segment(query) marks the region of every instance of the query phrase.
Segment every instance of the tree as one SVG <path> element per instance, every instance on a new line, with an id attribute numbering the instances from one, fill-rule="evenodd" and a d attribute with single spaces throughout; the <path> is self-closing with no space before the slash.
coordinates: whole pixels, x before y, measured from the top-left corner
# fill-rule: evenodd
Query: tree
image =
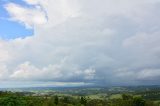
<path id="1" fill-rule="evenodd" d="M 54 99 L 54 102 L 57 106 L 59 102 L 59 100 L 57 94 Z"/>
<path id="2" fill-rule="evenodd" d="M 145 100 L 144 100 L 140 97 L 135 97 L 133 100 L 133 106 L 145 106 Z"/>
<path id="3" fill-rule="evenodd" d="M 65 103 L 69 103 L 69 99 L 66 95 L 63 99 L 64 104 Z"/>
<path id="4" fill-rule="evenodd" d="M 80 102 L 82 104 L 86 106 L 87 102 L 86 98 L 85 97 L 81 97 Z"/>
<path id="5" fill-rule="evenodd" d="M 133 98 L 131 95 L 127 94 L 122 94 L 122 99 L 125 100 L 129 100 Z"/>

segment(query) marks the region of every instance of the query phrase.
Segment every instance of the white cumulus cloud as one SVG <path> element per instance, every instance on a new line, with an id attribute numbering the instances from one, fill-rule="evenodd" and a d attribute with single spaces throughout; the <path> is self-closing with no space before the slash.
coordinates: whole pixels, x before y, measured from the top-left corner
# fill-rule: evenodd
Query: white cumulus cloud
<path id="1" fill-rule="evenodd" d="M 5 5 L 6 10 L 8 11 L 11 17 L 11 20 L 17 21 L 23 24 L 28 28 L 31 28 L 38 25 L 42 25 L 47 22 L 47 20 L 45 12 L 43 11 L 39 8 L 30 8 L 24 7 L 20 5 L 13 3 L 7 3 L 9 4 Z"/>
<path id="2" fill-rule="evenodd" d="M 160 25 L 159 21 L 160 15 L 157 11 L 160 8 L 158 0 L 136 0 L 132 1 L 126 0 L 121 0 L 121 2 L 117 0 L 100 0 L 102 1 L 94 0 L 24 0 L 27 5 L 32 5 L 27 7 L 19 4 L 11 3 L 6 4 L 5 7 L 10 15 L 10 19 L 22 23 L 27 27 L 34 28 L 34 35 L 23 39 L 21 38 L 12 39 L 7 41 L 3 40 L 0 41 L 0 62 L 3 66 L 3 70 L 7 70 L 1 72 L 0 76 L 7 72 L 5 76 L 8 80 L 17 81 L 19 80 L 32 82 L 36 81 L 40 83 L 42 81 L 49 85 L 48 81 L 55 82 L 78 83 L 82 84 L 87 83 L 91 83 L 103 85 L 126 84 L 143 84 L 152 84 L 153 78 L 155 83 L 159 83 L 159 71 L 160 59 L 159 50 L 160 52 L 159 43 L 159 29 Z"/>

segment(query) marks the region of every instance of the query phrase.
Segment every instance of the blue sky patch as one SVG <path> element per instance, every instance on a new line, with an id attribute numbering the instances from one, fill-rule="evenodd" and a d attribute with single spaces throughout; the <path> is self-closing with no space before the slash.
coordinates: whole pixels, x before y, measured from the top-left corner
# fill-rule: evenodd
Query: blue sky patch
<path id="1" fill-rule="evenodd" d="M 12 2 L 17 3 L 22 5 L 26 5 L 25 4 L 22 0 L 4 0 L 0 1 L 0 38 L 5 39 L 11 39 L 20 38 L 18 37 L 24 38 L 24 37 L 33 35 L 33 29 L 26 29 L 25 26 L 24 26 L 21 24 L 17 22 L 15 22 L 8 20 L 10 18 L 8 13 L 7 12 L 4 8 L 4 5 L 9 2 Z"/>
<path id="2" fill-rule="evenodd" d="M 33 29 L 26 29 L 25 26 L 22 25 L 16 22 L 8 21 L 9 20 L 0 19 L 0 38 L 7 39 L 12 39 L 20 37 L 23 38 L 27 36 L 29 36 L 33 35 Z"/>

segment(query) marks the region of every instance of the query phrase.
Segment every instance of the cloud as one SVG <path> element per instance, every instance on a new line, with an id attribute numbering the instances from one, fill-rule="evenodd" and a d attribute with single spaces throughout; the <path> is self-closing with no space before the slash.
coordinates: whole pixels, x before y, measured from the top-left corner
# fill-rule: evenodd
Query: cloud
<path id="1" fill-rule="evenodd" d="M 140 71 L 138 75 L 138 79 L 141 80 L 152 80 L 150 81 L 154 80 L 153 81 L 159 80 L 160 74 L 160 70 L 158 69 L 145 69 L 141 71 Z"/>
<path id="2" fill-rule="evenodd" d="M 11 17 L 11 20 L 15 21 L 19 21 L 17 22 L 24 24 L 27 28 L 31 28 L 38 25 L 42 25 L 47 22 L 47 20 L 45 12 L 41 10 L 42 9 L 38 6 L 35 8 L 30 8 L 24 7 L 20 5 L 13 3 L 7 3 L 9 4 L 5 5 L 6 10 L 7 10 Z"/>
<path id="3" fill-rule="evenodd" d="M 83 71 L 83 70 L 72 69 L 71 68 L 69 72 L 66 72 L 67 69 L 63 69 L 68 67 L 63 67 L 63 64 L 47 65 L 49 66 L 45 67 L 41 68 L 41 69 L 36 67 L 32 65 L 28 62 L 24 62 L 26 63 L 21 64 L 16 68 L 14 72 L 10 77 L 15 80 L 19 80 L 36 81 L 63 81 L 68 80 L 73 77 L 76 77 L 77 79 L 84 80 L 89 80 L 94 78 L 94 76 L 95 70 L 91 69 L 87 69 Z"/>
<path id="4" fill-rule="evenodd" d="M 35 5 L 39 4 L 39 0 L 22 0 L 31 5 Z"/>
<path id="5" fill-rule="evenodd" d="M 34 27 L 34 35 L 23 39 L 21 38 L 12 39 L 7 41 L 1 40 L 0 45 L 1 51 L 0 55 L 2 63 L 5 67 L 3 70 L 7 70 L 6 78 L 15 82 L 19 80 L 33 82 L 45 82 L 52 81 L 50 82 L 82 83 L 93 83 L 96 85 L 113 85 L 144 84 L 152 84 L 154 80 L 158 85 L 159 79 L 159 51 L 159 33 L 158 29 L 160 25 L 158 20 L 160 16 L 156 11 L 159 9 L 159 1 L 148 0 L 134 1 L 123 0 L 119 2 L 116 0 L 108 1 L 110 0 L 103 0 L 99 1 L 95 0 L 67 0 L 23 0 L 29 5 L 33 5 L 30 7 L 25 7 L 22 5 L 12 3 L 8 3 L 5 7 L 10 15 L 12 20 L 22 23 L 27 27 Z"/>
<path id="6" fill-rule="evenodd" d="M 6 80 L 6 76 L 7 78 L 9 74 L 7 73 L 9 73 L 6 65 L 0 64 L 0 71 L 1 69 L 0 74 L 0 80 Z"/>

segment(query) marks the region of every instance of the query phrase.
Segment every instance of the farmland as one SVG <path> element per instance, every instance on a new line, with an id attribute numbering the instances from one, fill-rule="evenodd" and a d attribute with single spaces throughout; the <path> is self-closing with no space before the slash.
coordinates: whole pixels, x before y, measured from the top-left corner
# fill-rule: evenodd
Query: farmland
<path id="1" fill-rule="evenodd" d="M 5 89 L 1 89 L 0 96 L 0 106 L 159 106 L 160 104 L 160 87 L 158 86 L 135 86 L 133 87 L 67 87 L 59 88 L 53 87 L 25 88 Z"/>

